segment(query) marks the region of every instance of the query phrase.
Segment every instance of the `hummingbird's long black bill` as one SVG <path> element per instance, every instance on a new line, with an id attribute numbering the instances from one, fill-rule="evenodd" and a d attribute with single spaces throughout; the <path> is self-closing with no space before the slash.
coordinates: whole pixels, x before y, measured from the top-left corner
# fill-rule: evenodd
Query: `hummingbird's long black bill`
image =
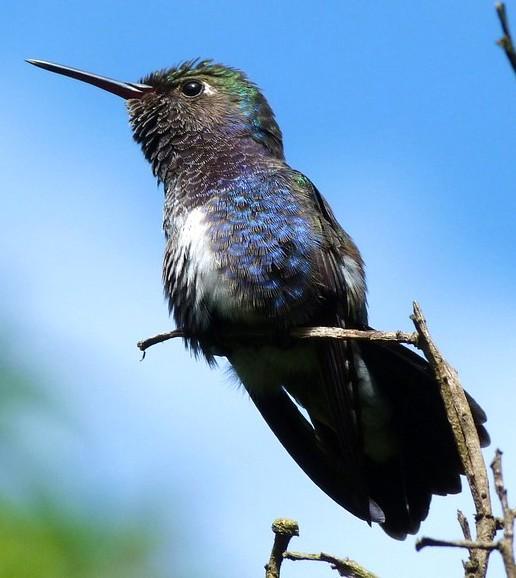
<path id="1" fill-rule="evenodd" d="M 141 98 L 142 95 L 153 90 L 153 87 L 143 84 L 122 82 L 70 67 L 35 59 L 26 59 L 27 62 L 43 69 L 63 75 L 91 84 L 125 99 L 134 99 Z"/>

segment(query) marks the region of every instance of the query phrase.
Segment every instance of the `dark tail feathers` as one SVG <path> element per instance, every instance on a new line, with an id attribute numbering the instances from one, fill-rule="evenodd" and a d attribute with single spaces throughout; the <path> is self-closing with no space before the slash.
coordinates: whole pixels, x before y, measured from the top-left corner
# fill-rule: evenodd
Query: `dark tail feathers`
<path id="1" fill-rule="evenodd" d="M 386 344 L 361 342 L 359 347 L 362 358 L 385 398 L 389 401 L 393 411 L 392 424 L 398 434 L 400 442 L 399 454 L 396 458 L 381 464 L 369 461 L 366 465 L 370 496 L 378 504 L 385 514 L 385 521 L 381 526 L 393 538 L 404 539 L 407 533 L 413 534 L 417 532 L 421 523 L 427 516 L 432 494 L 443 495 L 461 492 L 460 474 L 464 473 L 439 391 L 439 387 L 426 361 L 414 352 L 398 344 Z M 489 436 L 483 425 L 487 419 L 485 413 L 473 398 L 466 394 L 474 417 L 482 447 L 489 445 Z"/>

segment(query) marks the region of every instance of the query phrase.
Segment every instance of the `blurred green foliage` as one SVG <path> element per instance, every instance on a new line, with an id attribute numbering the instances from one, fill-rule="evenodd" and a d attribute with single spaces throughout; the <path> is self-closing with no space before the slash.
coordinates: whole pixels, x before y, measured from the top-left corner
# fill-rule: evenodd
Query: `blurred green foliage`
<path id="1" fill-rule="evenodd" d="M 124 578 L 156 576 L 156 572 L 150 569 L 149 555 L 152 551 L 152 542 L 143 528 L 115 526 L 108 521 L 94 521 L 66 510 L 55 498 L 51 501 L 19 505 L 5 501 L 0 502 L 0 578 Z"/>
<path id="2" fill-rule="evenodd" d="M 5 488 L 0 487 L 0 578 L 158 578 L 164 576 L 154 568 L 153 557 L 157 547 L 155 536 L 149 529 L 156 527 L 150 519 L 144 520 L 123 516 L 121 521 L 105 511 L 103 516 L 89 514 L 81 504 L 71 505 L 57 483 L 46 480 L 31 468 L 23 473 L 24 483 L 18 485 L 20 472 L 11 471 L 10 455 L 19 453 L 18 439 L 20 418 L 33 414 L 35 410 L 46 415 L 50 421 L 60 413 L 45 390 L 9 352 L 9 348 L 0 347 L 0 464 L 2 479 L 8 482 Z M 20 486 L 16 492 L 9 491 L 9 485 Z"/>

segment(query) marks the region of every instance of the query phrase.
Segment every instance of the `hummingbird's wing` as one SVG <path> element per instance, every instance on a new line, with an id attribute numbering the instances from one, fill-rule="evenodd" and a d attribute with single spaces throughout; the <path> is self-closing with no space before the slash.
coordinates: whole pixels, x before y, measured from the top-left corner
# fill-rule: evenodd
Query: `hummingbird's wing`
<path id="1" fill-rule="evenodd" d="M 358 383 L 355 377 L 352 344 L 346 341 L 329 340 L 324 342 L 317 341 L 307 344 L 267 345 L 253 350 L 240 346 L 232 346 L 227 353 L 228 359 L 267 423 L 290 454 L 311 479 L 338 503 L 355 515 L 369 522 L 383 523 L 385 518 L 381 509 L 369 493 L 364 468 L 357 388 Z M 354 267 L 343 269 L 338 246 L 349 238 L 331 227 L 323 206 L 313 192 L 311 183 L 296 173 L 292 187 L 296 200 L 304 212 L 302 218 L 314 224 L 314 238 L 323 240 L 306 251 L 307 256 L 314 255 L 309 294 L 313 296 L 312 302 L 303 307 L 308 313 L 296 317 L 311 325 L 328 325 L 345 327 L 348 307 L 346 299 L 352 284 L 356 296 L 349 304 L 357 303 L 364 292 L 359 289 L 363 282 L 358 252 L 355 248 L 353 262 L 358 276 L 355 282 L 348 274 Z M 284 253 L 293 250 L 294 244 L 286 235 Z M 296 406 L 296 402 L 310 414 L 308 421 Z M 288 312 L 283 318 L 286 328 L 289 322 Z M 366 311 L 362 302 L 358 309 Z"/>
<path id="2" fill-rule="evenodd" d="M 407 533 L 415 533 L 427 515 L 432 494 L 458 493 L 461 488 L 460 474 L 463 470 L 435 377 L 423 358 L 400 344 L 332 340 L 317 345 L 322 376 L 317 385 L 326 404 L 323 429 L 318 422 L 319 415 L 312 418 L 317 434 L 325 445 L 337 445 L 341 459 L 346 468 L 352 467 L 355 473 L 347 482 L 355 485 L 355 492 L 362 497 L 363 504 L 368 499 L 377 504 L 385 516 L 384 530 L 393 537 L 404 538 Z M 337 222 L 327 203 L 310 182 L 326 243 L 317 254 L 316 258 L 328 306 L 312 324 L 368 329 L 361 260 L 356 247 Z M 490 439 L 483 425 L 487 418 L 479 405 L 468 395 L 469 401 L 482 445 L 487 445 Z"/>
<path id="3" fill-rule="evenodd" d="M 347 400 L 339 404 L 333 403 L 328 411 L 335 423 L 331 429 L 337 433 L 341 446 L 347 442 L 356 444 L 355 455 L 356 478 L 363 492 L 377 503 L 385 515 L 384 529 L 393 537 L 404 538 L 406 534 L 417 532 L 420 523 L 427 515 L 432 493 L 449 493 L 460 491 L 459 460 L 435 382 L 423 364 L 416 364 L 404 354 L 402 345 L 389 349 L 375 343 L 368 344 L 334 341 L 320 347 L 320 358 L 325 377 L 319 382 L 328 399 L 345 399 L 342 389 L 342 379 L 349 382 Z M 335 319 L 333 325 L 340 327 L 368 328 L 364 294 L 362 303 L 349 297 L 349 285 L 357 280 L 348 266 L 353 256 L 353 244 L 336 220 L 325 200 L 314 187 L 314 194 L 321 208 L 321 218 L 329 244 L 318 256 L 328 299 L 333 295 L 340 305 L 334 308 Z M 430 461 L 436 472 L 444 471 L 437 485 L 425 478 L 431 468 L 422 465 L 422 451 L 433 457 Z M 346 438 L 338 422 L 352 422 L 356 432 L 354 437 Z M 424 427 L 432 422 L 437 434 Z M 422 436 L 418 426 L 426 430 Z"/>
<path id="4" fill-rule="evenodd" d="M 313 417 L 314 425 L 320 437 L 340 449 L 339 455 L 347 470 L 351 472 L 350 480 L 356 494 L 361 496 L 364 506 L 374 499 L 369 488 L 364 452 L 363 403 L 361 399 L 360 359 L 355 342 L 340 340 L 330 340 L 316 344 L 320 361 L 321 374 L 319 387 L 327 405 L 327 414 L 323 428 L 317 419 Z M 314 325 L 323 325 L 344 328 L 365 326 L 367 321 L 365 277 L 360 253 L 350 237 L 338 223 L 329 205 L 314 185 L 305 177 L 306 185 L 310 188 L 318 207 L 320 223 L 326 243 L 316 255 L 316 264 L 321 278 L 322 292 L 327 305 L 314 321 Z"/>
<path id="5" fill-rule="evenodd" d="M 316 340 L 302 347 L 295 345 L 284 351 L 279 347 L 275 355 L 285 359 L 282 370 L 267 373 L 267 378 L 260 378 L 263 368 L 277 363 L 273 356 L 268 360 L 262 352 L 250 359 L 237 348 L 228 354 L 228 358 L 264 418 L 290 454 L 315 483 L 336 501 L 361 519 L 382 523 L 386 520 L 381 508 L 372 495 L 368 486 L 361 415 L 359 372 L 356 367 L 354 344 L 348 341 L 330 339 L 325 341 Z M 313 273 L 310 290 L 314 298 L 307 310 L 312 311 L 302 324 L 340 327 L 357 326 L 359 321 L 365 322 L 365 287 L 360 256 L 349 236 L 341 229 L 329 208 L 310 181 L 300 173 L 292 172 L 288 183 L 313 228 L 314 237 L 321 240 L 310 253 Z M 309 422 L 296 408 L 294 400 L 308 412 Z M 308 365 L 304 357 L 315 360 Z M 306 368 L 299 372 L 298 366 Z"/>

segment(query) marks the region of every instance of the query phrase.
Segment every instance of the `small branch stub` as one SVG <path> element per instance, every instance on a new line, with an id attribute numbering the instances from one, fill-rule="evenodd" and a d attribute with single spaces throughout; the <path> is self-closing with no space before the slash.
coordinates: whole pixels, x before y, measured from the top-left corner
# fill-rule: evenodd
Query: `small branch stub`
<path id="1" fill-rule="evenodd" d="M 463 533 L 465 540 L 471 540 L 471 532 L 468 520 L 461 510 L 457 510 L 457 517 Z"/>
<path id="2" fill-rule="evenodd" d="M 281 565 L 284 558 L 283 556 L 287 549 L 290 541 L 294 536 L 299 536 L 299 529 L 298 524 L 296 521 L 288 519 L 276 519 L 272 525 L 272 530 L 275 535 L 274 541 L 269 561 L 265 566 L 265 578 L 280 578 Z"/>

